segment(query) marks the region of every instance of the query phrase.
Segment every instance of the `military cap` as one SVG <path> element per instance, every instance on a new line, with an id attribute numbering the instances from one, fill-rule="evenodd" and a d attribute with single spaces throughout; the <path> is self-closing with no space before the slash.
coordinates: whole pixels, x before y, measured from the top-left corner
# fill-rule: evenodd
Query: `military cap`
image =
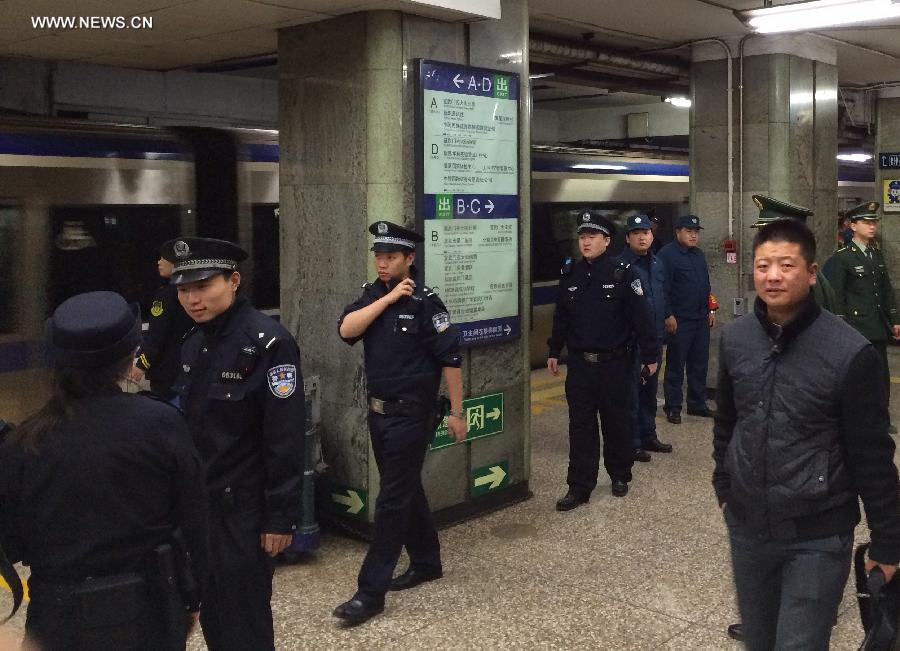
<path id="1" fill-rule="evenodd" d="M 165 243 L 163 249 L 171 247 L 175 258 L 173 273 L 169 283 L 177 286 L 206 279 L 223 272 L 235 272 L 238 263 L 246 259 L 249 254 L 233 242 L 211 238 L 189 237 L 180 237 Z"/>
<path id="2" fill-rule="evenodd" d="M 700 218 L 695 215 L 688 214 L 680 217 L 676 220 L 675 227 L 677 229 L 683 228 L 694 229 L 703 229 L 700 223 Z"/>
<path id="3" fill-rule="evenodd" d="M 860 220 L 879 220 L 878 210 L 880 207 L 880 203 L 876 202 L 868 202 L 856 206 L 848 210 L 845 215 L 848 218 L 853 222 Z"/>
<path id="4" fill-rule="evenodd" d="M 808 217 L 814 215 L 813 211 L 807 208 L 769 197 L 760 195 L 753 195 L 752 198 L 755 204 L 760 211 L 756 222 L 750 228 L 758 228 L 779 219 L 783 219 L 787 218 L 796 219 L 805 223 Z"/>
<path id="5" fill-rule="evenodd" d="M 629 217 L 627 223 L 626 232 L 630 232 L 633 230 L 648 230 L 651 228 L 652 220 L 649 216 L 642 214 L 636 214 Z"/>
<path id="6" fill-rule="evenodd" d="M 371 250 L 375 252 L 413 252 L 417 243 L 423 242 L 424 238 L 419 233 L 387 221 L 379 221 L 372 224 L 368 230 L 375 236 Z"/>
<path id="7" fill-rule="evenodd" d="M 50 362 L 54 368 L 99 368 L 123 359 L 132 354 L 141 343 L 141 328 L 140 309 L 137 303 L 129 305 L 120 294 L 108 291 L 96 291 L 76 295 L 66 300 L 58 306 L 46 323 L 45 331 Z"/>
<path id="8" fill-rule="evenodd" d="M 611 237 L 615 231 L 615 227 L 613 223 L 605 217 L 599 211 L 587 210 L 577 212 L 576 229 L 579 234 L 583 231 L 590 231 L 603 234 Z"/>

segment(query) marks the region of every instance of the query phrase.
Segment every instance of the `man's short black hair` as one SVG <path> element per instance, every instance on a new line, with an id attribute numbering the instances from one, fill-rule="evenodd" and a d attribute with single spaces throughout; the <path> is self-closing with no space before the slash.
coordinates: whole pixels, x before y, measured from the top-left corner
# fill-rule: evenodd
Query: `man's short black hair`
<path id="1" fill-rule="evenodd" d="M 816 242 L 814 234 L 806 224 L 795 219 L 783 218 L 771 222 L 759 228 L 753 240 L 753 250 L 754 256 L 758 247 L 767 242 L 778 241 L 793 243 L 800 245 L 801 254 L 808 265 L 814 264 L 816 256 Z"/>

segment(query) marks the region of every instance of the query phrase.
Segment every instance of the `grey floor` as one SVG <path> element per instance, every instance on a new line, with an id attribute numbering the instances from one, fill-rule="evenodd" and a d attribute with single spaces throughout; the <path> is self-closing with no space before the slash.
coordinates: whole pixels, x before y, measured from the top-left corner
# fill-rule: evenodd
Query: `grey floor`
<path id="1" fill-rule="evenodd" d="M 589 504 L 565 514 L 554 511 L 554 501 L 564 492 L 567 446 L 566 412 L 561 380 L 536 370 L 533 375 L 532 499 L 488 516 L 441 531 L 445 578 L 406 592 L 390 594 L 384 614 L 357 628 L 344 628 L 331 617 L 333 607 L 353 594 L 356 574 L 365 551 L 364 544 L 326 533 L 320 551 L 306 563 L 277 569 L 273 602 L 278 649 L 701 649 L 716 650 L 741 648 L 725 636 L 725 627 L 736 619 L 726 533 L 711 488 L 711 420 L 687 416 L 679 427 L 659 419 L 659 437 L 675 446 L 673 455 L 655 454 L 651 463 L 636 464 L 634 481 L 626 498 L 611 497 L 608 478 L 603 477 Z M 854 595 L 848 587 L 832 639 L 832 649 L 857 649 L 861 635 Z M 15 637 L 25 619 L 20 613 L 5 631 Z M 199 632 L 192 639 L 188 649 L 206 649 Z M 900 362 L 900 351 L 891 351 L 894 369 Z M 6 608 L 8 593 L 2 592 L 0 608 Z M 861 526 L 857 539 L 868 539 Z"/>

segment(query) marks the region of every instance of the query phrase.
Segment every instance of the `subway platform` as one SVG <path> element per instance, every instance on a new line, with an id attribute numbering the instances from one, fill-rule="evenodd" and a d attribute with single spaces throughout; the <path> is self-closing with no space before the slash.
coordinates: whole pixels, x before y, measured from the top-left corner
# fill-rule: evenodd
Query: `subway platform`
<path id="1" fill-rule="evenodd" d="M 601 482 L 588 504 L 565 514 L 554 511 L 555 500 L 564 493 L 567 456 L 567 418 L 562 376 L 553 379 L 544 369 L 532 373 L 532 499 L 503 510 L 441 531 L 445 578 L 408 591 L 389 594 L 384 614 L 358 627 L 345 627 L 331 616 L 332 608 L 352 595 L 366 545 L 326 531 L 320 550 L 300 564 L 277 568 L 273 600 L 277 649 L 489 649 L 722 650 L 742 648 L 725 635 L 727 624 L 737 621 L 726 531 L 711 488 L 711 420 L 686 415 L 677 427 L 658 417 L 659 437 L 675 446 L 674 454 L 654 454 L 652 462 L 635 464 L 633 484 L 626 498 L 614 498 L 601 468 Z M 862 637 L 854 592 L 848 584 L 832 640 L 832 650 L 856 650 Z M 14 649 L 24 624 L 24 608 L 4 629 L 9 647 Z M 206 649 L 198 629 L 187 647 L 193 651 Z M 898 421 L 899 379 L 894 377 L 894 422 Z M 900 348 L 891 349 L 892 367 L 900 370 Z M 9 592 L 1 591 L 0 608 L 9 608 Z M 856 541 L 869 539 L 867 531 L 861 526 Z"/>

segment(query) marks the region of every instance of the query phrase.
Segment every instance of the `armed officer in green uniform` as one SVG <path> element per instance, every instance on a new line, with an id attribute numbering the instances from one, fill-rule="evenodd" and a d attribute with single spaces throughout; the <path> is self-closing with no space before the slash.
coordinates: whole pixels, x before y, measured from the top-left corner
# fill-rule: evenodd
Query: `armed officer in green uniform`
<path id="1" fill-rule="evenodd" d="M 835 313 L 842 317 L 872 343 L 883 361 L 883 381 L 890 397 L 890 378 L 886 348 L 889 335 L 900 340 L 900 319 L 895 302 L 894 292 L 890 281 L 882 252 L 874 244 L 879 219 L 878 211 L 880 203 L 870 202 L 852 208 L 846 214 L 850 221 L 853 238 L 850 244 L 840 249 L 833 255 L 828 275 L 836 294 L 837 303 Z M 897 433 L 893 424 L 890 432 Z"/>

